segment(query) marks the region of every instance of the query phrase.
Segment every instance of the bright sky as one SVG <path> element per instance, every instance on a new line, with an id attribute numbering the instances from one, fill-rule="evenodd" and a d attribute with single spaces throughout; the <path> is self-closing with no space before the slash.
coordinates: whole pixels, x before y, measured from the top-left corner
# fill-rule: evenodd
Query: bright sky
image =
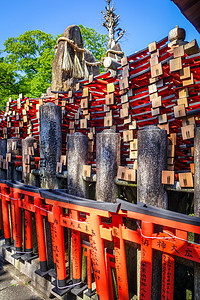
<path id="1" fill-rule="evenodd" d="M 17 0 L 10 0 L 8 1 L 1 1 L 1 9 L 0 26 L 1 30 L 0 39 L 0 49 L 3 49 L 3 43 L 9 37 L 17 37 L 26 31 L 39 29 L 45 32 L 55 35 L 63 33 L 66 27 L 73 24 L 79 25 L 79 24 L 96 29 L 99 33 L 106 33 L 106 29 L 101 26 L 103 17 L 100 10 L 105 10 L 106 0 L 78 0 L 74 1 L 68 0 L 37 0 L 31 1 Z M 186 40 L 191 42 L 195 37 L 200 45 L 199 34 L 193 26 L 181 13 L 174 3 L 170 0 L 115 0 L 116 13 L 121 15 L 120 26 L 122 29 L 126 29 L 126 33 L 121 42 L 122 49 L 126 55 L 130 55 L 136 51 L 144 48 L 150 43 L 154 41 L 158 41 L 167 35 L 171 29 L 178 25 L 186 30 Z"/>

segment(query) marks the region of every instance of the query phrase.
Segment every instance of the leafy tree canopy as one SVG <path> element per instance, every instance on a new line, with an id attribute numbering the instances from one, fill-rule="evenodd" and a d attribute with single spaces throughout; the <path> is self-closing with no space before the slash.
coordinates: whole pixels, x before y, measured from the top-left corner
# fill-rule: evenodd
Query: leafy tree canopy
<path id="1" fill-rule="evenodd" d="M 31 30 L 33 31 L 28 31 L 16 38 L 12 37 L 8 38 L 4 44 L 5 49 L 1 51 L 0 64 L 0 97 L 1 105 L 7 101 L 10 96 L 17 98 L 19 93 L 23 93 L 26 97 L 40 97 L 41 93 L 45 93 L 47 88 L 51 85 L 51 81 L 52 77 L 51 73 L 52 69 L 52 62 L 55 54 L 54 50 L 54 46 L 56 43 L 59 36 L 55 36 L 43 32 L 39 30 Z M 79 25 L 83 37 L 84 47 L 91 51 L 98 61 L 100 61 L 101 57 L 105 56 L 106 47 L 108 40 L 107 35 L 98 34 L 94 29 Z"/>

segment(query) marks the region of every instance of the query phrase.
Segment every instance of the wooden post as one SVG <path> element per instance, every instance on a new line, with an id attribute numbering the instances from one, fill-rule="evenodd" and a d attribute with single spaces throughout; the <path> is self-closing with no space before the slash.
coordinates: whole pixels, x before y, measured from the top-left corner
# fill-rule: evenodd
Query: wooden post
<path id="1" fill-rule="evenodd" d="M 145 129 L 138 132 L 138 160 L 137 183 L 137 201 L 141 202 L 158 207 L 167 209 L 168 206 L 167 195 L 162 184 L 162 170 L 167 170 L 167 132 L 155 126 L 150 126 Z M 152 289 L 152 299 L 161 299 L 161 275 L 162 257 L 160 252 L 153 251 L 153 266 Z"/>

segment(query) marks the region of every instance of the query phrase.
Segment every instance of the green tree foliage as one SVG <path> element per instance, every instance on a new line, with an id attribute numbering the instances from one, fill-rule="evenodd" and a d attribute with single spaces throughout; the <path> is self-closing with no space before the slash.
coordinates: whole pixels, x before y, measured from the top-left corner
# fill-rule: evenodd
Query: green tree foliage
<path id="1" fill-rule="evenodd" d="M 39 30 L 35 30 L 33 31 L 28 31 L 16 38 L 11 37 L 6 40 L 4 44 L 5 48 L 4 53 L 4 62 L 11 68 L 15 75 L 15 82 L 21 92 L 27 96 L 32 97 L 38 97 L 50 86 L 51 82 L 51 66 L 54 56 L 54 46 L 56 43 L 57 38 L 53 37 L 51 34 L 47 34 Z"/>
<path id="2" fill-rule="evenodd" d="M 93 53 L 93 54 L 97 60 L 97 61 L 101 61 L 101 57 L 105 57 L 106 53 L 107 43 L 108 45 L 108 35 L 106 34 L 101 34 L 99 33 L 94 29 L 86 27 L 80 24 L 79 26 L 82 36 L 84 44 L 84 47 Z M 103 65 L 101 68 L 102 73 L 104 70 Z"/>
<path id="3" fill-rule="evenodd" d="M 19 93 L 23 93 L 26 97 L 40 97 L 41 93 L 45 93 L 47 89 L 51 84 L 52 74 L 52 62 L 55 54 L 54 47 L 60 35 L 55 37 L 50 34 L 47 34 L 39 30 L 31 30 L 33 31 L 28 31 L 16 38 L 11 37 L 6 40 L 4 44 L 5 49 L 1 51 L 0 64 L 0 106 L 6 102 L 10 96 L 16 99 Z M 84 41 L 84 47 L 91 51 L 98 61 L 105 55 L 108 39 L 107 35 L 98 34 L 94 29 L 79 25 Z"/>

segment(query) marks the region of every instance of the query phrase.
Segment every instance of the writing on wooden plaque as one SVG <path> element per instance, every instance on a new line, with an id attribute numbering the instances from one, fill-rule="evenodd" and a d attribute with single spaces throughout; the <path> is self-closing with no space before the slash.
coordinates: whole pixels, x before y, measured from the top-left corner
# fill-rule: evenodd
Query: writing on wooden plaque
<path id="1" fill-rule="evenodd" d="M 182 104 L 180 105 L 174 106 L 174 116 L 175 118 L 184 117 L 186 115 L 185 106 L 186 105 Z"/>
<path id="2" fill-rule="evenodd" d="M 164 170 L 162 172 L 162 184 L 173 185 L 174 185 L 175 172 L 174 171 Z"/>
<path id="3" fill-rule="evenodd" d="M 133 169 L 126 168 L 125 175 L 125 179 L 126 181 L 135 182 L 136 180 L 136 171 L 137 170 Z"/>
<path id="4" fill-rule="evenodd" d="M 182 127 L 181 126 L 181 131 L 183 140 L 185 140 L 189 139 L 194 138 L 194 125 L 190 125 Z"/>
<path id="5" fill-rule="evenodd" d="M 114 93 L 111 93 L 105 96 L 105 101 L 106 105 L 109 105 L 107 106 L 112 105 L 114 104 Z"/>
<path id="6" fill-rule="evenodd" d="M 163 72 L 162 65 L 160 62 L 159 64 L 151 66 L 151 76 L 152 78 L 163 75 Z"/>
<path id="7" fill-rule="evenodd" d="M 170 157 L 174 157 L 175 155 L 175 145 L 168 145 L 167 148 L 167 156 Z"/>
<path id="8" fill-rule="evenodd" d="M 124 142 L 128 142 L 133 140 L 133 130 L 125 130 L 127 131 L 123 131 L 123 140 Z"/>
<path id="9" fill-rule="evenodd" d="M 149 52 L 151 53 L 157 50 L 157 48 L 156 41 L 153 42 L 148 45 Z"/>
<path id="10" fill-rule="evenodd" d="M 178 174 L 179 178 L 180 186 L 183 187 L 192 188 L 193 186 L 193 176 L 191 172 L 187 172 L 189 173 L 180 173 Z"/>
<path id="11" fill-rule="evenodd" d="M 83 165 L 83 169 L 82 176 L 85 177 L 90 178 L 91 176 L 91 165 Z"/>
<path id="12" fill-rule="evenodd" d="M 184 98 L 189 96 L 189 93 L 188 88 L 184 88 L 180 90 L 179 90 L 178 94 L 179 92 L 179 98 Z"/>
<path id="13" fill-rule="evenodd" d="M 190 66 L 189 66 L 187 67 L 186 67 L 181 70 L 180 71 L 180 79 L 182 80 L 187 79 L 191 77 Z"/>
<path id="14" fill-rule="evenodd" d="M 160 95 L 159 97 L 152 99 L 152 108 L 154 108 L 154 109 L 162 106 L 162 102 L 161 97 Z"/>
<path id="15" fill-rule="evenodd" d="M 130 149 L 130 159 L 137 159 L 137 155 L 138 155 L 137 151 L 131 151 Z"/>
<path id="16" fill-rule="evenodd" d="M 188 107 L 188 101 L 186 97 L 184 98 L 177 99 L 177 102 L 178 106 L 181 105 L 185 105 L 183 106 Z"/>
<path id="17" fill-rule="evenodd" d="M 176 57 L 178 58 L 172 59 L 170 61 L 170 72 L 173 72 L 178 71 L 182 69 L 182 61 L 181 57 Z"/>
<path id="18" fill-rule="evenodd" d="M 169 133 L 169 123 L 165 123 L 167 124 L 158 124 L 158 127 L 163 130 L 166 130 L 168 135 Z"/>
<path id="19" fill-rule="evenodd" d="M 134 151 L 138 149 L 138 140 L 136 139 L 132 139 L 134 140 L 130 142 L 130 150 Z"/>
<path id="20" fill-rule="evenodd" d="M 108 85 L 107 83 L 107 93 L 114 93 L 115 89 L 115 85 L 113 83 L 109 83 Z"/>
<path id="21" fill-rule="evenodd" d="M 175 47 L 173 49 L 173 54 L 174 58 L 176 58 L 181 57 L 185 55 L 184 51 L 184 47 L 182 44 L 181 46 Z"/>
<path id="22" fill-rule="evenodd" d="M 125 180 L 126 167 L 119 166 L 118 168 L 117 177 L 118 179 Z"/>
<path id="23" fill-rule="evenodd" d="M 184 117 L 182 120 L 182 124 L 183 128 L 185 126 L 191 125 L 195 125 L 195 120 L 194 116 L 186 116 L 188 117 Z"/>
<path id="24" fill-rule="evenodd" d="M 183 80 L 183 86 L 186 86 L 194 84 L 193 72 L 192 74 L 191 72 L 191 77 L 187 79 Z"/>

